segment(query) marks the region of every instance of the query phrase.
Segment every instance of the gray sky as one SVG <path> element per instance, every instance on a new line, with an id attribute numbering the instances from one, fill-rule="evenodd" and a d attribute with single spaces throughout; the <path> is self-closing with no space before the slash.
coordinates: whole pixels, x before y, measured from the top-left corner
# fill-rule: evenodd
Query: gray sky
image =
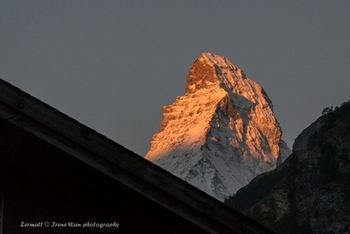
<path id="1" fill-rule="evenodd" d="M 161 107 L 174 101 L 176 97 L 184 94 L 187 73 L 194 60 L 203 52 L 210 52 L 225 56 L 243 70 L 251 78 L 263 86 L 273 103 L 275 114 L 284 132 L 283 137 L 290 147 L 299 133 L 319 116 L 324 107 L 338 105 L 350 99 L 350 0 L 326 1 L 128 1 L 71 1 L 1 0 L 0 5 L 0 77 L 63 112 L 137 153 L 143 155 L 147 152 L 152 135 L 157 132 L 161 119 Z"/>

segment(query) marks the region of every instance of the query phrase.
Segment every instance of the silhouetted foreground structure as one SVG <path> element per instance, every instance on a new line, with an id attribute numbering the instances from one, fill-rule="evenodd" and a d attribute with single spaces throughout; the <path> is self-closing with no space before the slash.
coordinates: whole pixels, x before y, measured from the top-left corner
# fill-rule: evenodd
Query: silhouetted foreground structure
<path id="1" fill-rule="evenodd" d="M 0 224 L 2 233 L 200 233 L 270 233 L 270 231 L 185 182 L 100 134 L 4 81 L 0 79 L 0 199 Z"/>

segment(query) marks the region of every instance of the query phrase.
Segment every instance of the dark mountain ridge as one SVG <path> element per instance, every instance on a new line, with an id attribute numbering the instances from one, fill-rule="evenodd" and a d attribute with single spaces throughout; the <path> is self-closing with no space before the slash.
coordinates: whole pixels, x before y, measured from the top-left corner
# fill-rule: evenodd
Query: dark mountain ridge
<path id="1" fill-rule="evenodd" d="M 278 233 L 350 233 L 350 101 L 335 108 L 325 108 L 323 115 L 302 132 L 295 141 L 292 155 L 278 167 L 274 170 L 260 175 L 236 193 L 236 195 L 227 199 L 225 203 Z"/>

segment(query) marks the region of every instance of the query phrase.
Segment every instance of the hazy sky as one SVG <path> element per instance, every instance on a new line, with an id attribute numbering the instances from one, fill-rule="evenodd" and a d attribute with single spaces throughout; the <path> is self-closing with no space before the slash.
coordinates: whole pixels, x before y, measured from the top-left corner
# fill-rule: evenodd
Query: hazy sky
<path id="1" fill-rule="evenodd" d="M 188 1 L 115 1 L 31 0 L 0 0 L 0 78 L 7 81 L 137 153 L 143 155 L 147 152 L 152 135 L 157 132 L 161 119 L 161 106 L 174 102 L 176 97 L 184 94 L 187 73 L 194 60 L 203 52 L 210 52 L 225 56 L 243 70 L 251 78 L 263 86 L 273 103 L 275 114 L 283 130 L 283 137 L 290 147 L 299 133 L 319 116 L 324 107 L 338 105 L 350 99 L 350 1 L 271 1 Z"/>

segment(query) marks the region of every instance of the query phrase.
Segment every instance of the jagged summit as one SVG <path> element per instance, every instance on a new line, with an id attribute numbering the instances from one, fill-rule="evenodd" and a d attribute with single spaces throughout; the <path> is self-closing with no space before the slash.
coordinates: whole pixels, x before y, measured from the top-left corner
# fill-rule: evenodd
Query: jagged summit
<path id="1" fill-rule="evenodd" d="M 225 57 L 209 53 L 203 53 L 194 63 L 188 72 L 185 95 L 177 97 L 174 103 L 163 107 L 163 116 L 159 132 L 153 136 L 150 149 L 145 158 L 155 163 L 220 200 L 224 200 L 227 196 L 231 195 L 257 175 L 274 168 L 277 160 L 280 155 L 281 130 L 273 112 L 271 102 L 261 86 L 246 76 L 243 71 L 238 68 Z"/>
<path id="2" fill-rule="evenodd" d="M 224 57 L 216 55 L 209 53 L 202 53 L 201 55 L 195 62 L 191 68 L 187 76 L 186 94 L 191 93 L 203 88 L 218 87 L 214 85 L 221 85 L 223 82 L 222 78 L 215 75 L 215 71 L 220 71 L 220 69 L 228 69 L 232 71 L 235 71 L 239 73 L 244 77 L 245 77 L 244 73 L 239 69 L 231 62 Z"/>

